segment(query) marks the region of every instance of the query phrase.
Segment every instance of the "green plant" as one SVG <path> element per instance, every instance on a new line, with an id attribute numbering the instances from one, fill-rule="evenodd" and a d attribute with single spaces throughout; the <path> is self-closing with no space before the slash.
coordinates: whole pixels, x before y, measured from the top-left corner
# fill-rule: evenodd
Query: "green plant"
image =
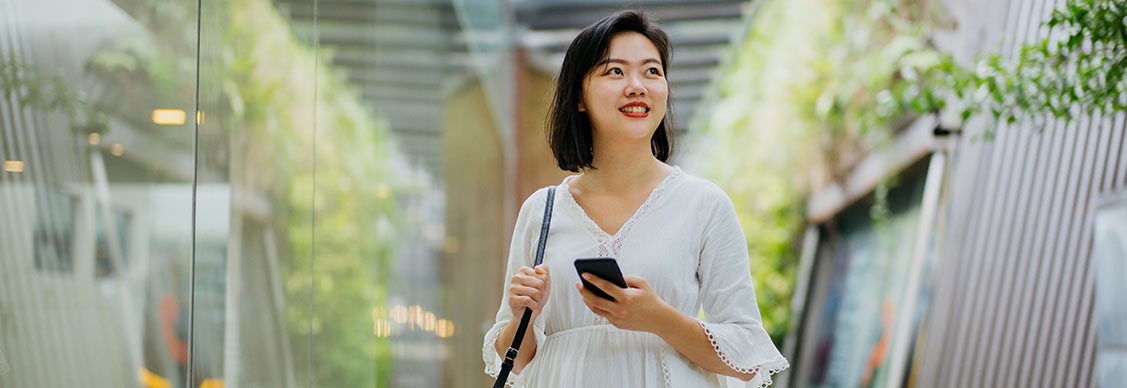
<path id="1" fill-rule="evenodd" d="M 1084 114 L 1127 110 L 1127 80 L 1123 77 L 1127 64 L 1127 0 L 1069 0 L 1062 8 L 1054 10 L 1050 18 L 1040 24 L 1047 32 L 1047 37 L 1028 43 L 1018 44 L 1012 52 L 991 53 L 966 66 L 958 64 L 951 55 L 931 52 L 926 66 L 907 66 L 901 69 L 910 87 L 922 92 L 914 96 L 897 90 L 890 91 L 892 96 L 905 103 L 895 110 L 923 113 L 937 113 L 945 107 L 945 100 L 951 100 L 963 121 L 979 113 L 987 113 L 992 120 L 987 121 L 991 126 L 1000 121 L 1011 123 L 1026 119 L 1036 131 L 1044 129 L 1050 118 L 1070 120 Z"/>
<path id="2" fill-rule="evenodd" d="M 1124 0 L 1070 0 L 1043 25 L 1052 32 L 1049 38 L 1020 46 L 1012 52 L 986 54 L 966 66 L 931 44 L 930 33 L 951 23 L 934 0 L 847 0 L 831 2 L 759 0 L 744 40 L 736 46 L 708 105 L 714 107 L 698 126 L 708 153 L 702 157 L 702 173 L 725 189 L 734 201 L 747 237 L 764 323 L 777 343 L 786 329 L 798 238 L 804 220 L 803 195 L 841 178 L 861 156 L 886 145 L 896 127 L 917 115 L 942 113 L 950 109 L 964 120 L 981 113 L 988 114 L 990 124 L 1028 119 L 1039 130 L 1049 117 L 1072 119 L 1082 113 L 1122 111 L 1127 103 L 1127 89 L 1123 76 L 1127 64 L 1127 5 Z M 888 181 L 880 183 L 871 215 L 879 223 L 888 215 L 885 195 L 892 184 Z"/>
<path id="3" fill-rule="evenodd" d="M 59 111 L 68 117 L 72 129 L 82 134 L 100 132 L 104 133 L 108 129 L 106 112 L 93 104 L 88 96 L 78 89 L 71 86 L 72 84 L 59 75 L 49 75 L 26 64 L 16 54 L 11 54 L 0 63 L 0 90 L 5 98 L 16 96 L 20 106 L 31 107 L 48 111 Z"/>

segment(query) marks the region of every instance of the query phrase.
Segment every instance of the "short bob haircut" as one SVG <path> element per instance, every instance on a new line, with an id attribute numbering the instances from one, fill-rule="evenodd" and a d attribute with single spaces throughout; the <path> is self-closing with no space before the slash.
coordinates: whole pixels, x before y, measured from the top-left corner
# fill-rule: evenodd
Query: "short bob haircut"
<path id="1" fill-rule="evenodd" d="M 667 34 L 638 11 L 626 10 L 606 17 L 583 29 L 574 39 L 568 48 L 558 77 L 546 127 L 549 144 L 560 168 L 567 171 L 578 172 L 582 169 L 593 168 L 593 137 L 592 128 L 587 114 L 578 110 L 583 93 L 584 81 L 596 64 L 606 58 L 612 38 L 622 32 L 639 32 L 652 42 L 659 52 L 663 74 L 668 75 L 667 69 L 671 55 L 671 47 Z M 655 157 L 663 162 L 668 162 L 673 152 L 672 97 L 667 99 L 666 113 L 651 139 L 651 149 Z"/>

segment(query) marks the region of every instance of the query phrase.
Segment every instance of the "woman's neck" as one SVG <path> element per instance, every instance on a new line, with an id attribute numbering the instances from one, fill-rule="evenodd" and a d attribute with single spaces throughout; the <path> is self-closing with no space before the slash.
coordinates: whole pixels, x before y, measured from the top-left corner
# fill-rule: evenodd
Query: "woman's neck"
<path id="1" fill-rule="evenodd" d="M 665 177 L 672 168 L 659 160 L 653 155 L 648 143 L 644 149 L 636 146 L 631 149 L 609 149 L 596 147 L 592 163 L 595 169 L 586 169 L 578 179 L 582 180 L 581 184 L 583 191 L 599 193 L 621 193 L 642 187 L 648 188 L 654 181 Z"/>

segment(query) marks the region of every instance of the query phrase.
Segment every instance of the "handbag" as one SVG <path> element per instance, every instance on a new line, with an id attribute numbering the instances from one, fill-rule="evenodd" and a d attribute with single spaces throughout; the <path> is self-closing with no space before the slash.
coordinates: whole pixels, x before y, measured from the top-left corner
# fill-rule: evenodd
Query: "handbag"
<path id="1" fill-rule="evenodd" d="M 514 361 L 518 354 L 519 348 L 531 319 L 532 310 L 526 308 L 511 345 L 507 351 L 493 388 L 503 388 L 514 365 Z M 556 187 L 548 187 L 547 199 L 534 264 L 534 268 L 542 263 L 552 213 L 555 191 Z"/>

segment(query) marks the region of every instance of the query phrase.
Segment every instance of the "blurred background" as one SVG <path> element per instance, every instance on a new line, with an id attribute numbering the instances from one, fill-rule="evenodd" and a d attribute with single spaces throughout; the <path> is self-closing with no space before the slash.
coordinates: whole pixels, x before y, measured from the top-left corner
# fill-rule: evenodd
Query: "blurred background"
<path id="1" fill-rule="evenodd" d="M 478 387 L 491 385 L 480 357 L 483 338 L 501 299 L 506 253 L 517 210 L 529 193 L 564 178 L 547 148 L 543 131 L 552 80 L 576 31 L 621 8 L 644 9 L 667 30 L 675 50 L 668 75 L 679 146 L 673 163 L 722 187 L 733 200 L 749 243 L 752 273 L 765 326 L 793 366 L 774 383 L 781 387 L 1127 387 L 1127 91 L 1127 4 L 1118 0 L 335 0 L 0 0 L 0 349 L 0 387 Z"/>

